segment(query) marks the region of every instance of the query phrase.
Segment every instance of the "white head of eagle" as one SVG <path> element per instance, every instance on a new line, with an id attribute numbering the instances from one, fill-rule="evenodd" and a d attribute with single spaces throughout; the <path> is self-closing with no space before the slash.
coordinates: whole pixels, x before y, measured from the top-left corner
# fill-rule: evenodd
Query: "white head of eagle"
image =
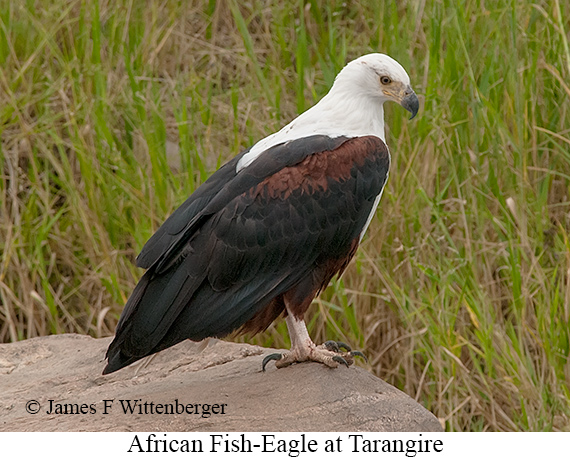
<path id="1" fill-rule="evenodd" d="M 291 350 L 266 356 L 261 367 L 273 359 L 278 368 L 305 361 L 316 361 L 331 367 L 352 364 L 354 355 L 362 355 L 341 343 L 329 342 L 316 346 L 310 338 L 303 317 L 314 298 L 336 274 L 340 275 L 348 265 L 374 214 L 388 176 L 390 160 L 384 136 L 384 101 L 396 101 L 415 116 L 420 106 L 405 69 L 389 56 L 376 53 L 363 56 L 347 64 L 337 76 L 330 92 L 315 105 L 277 132 L 261 140 L 226 163 L 196 190 L 159 228 L 145 245 L 137 259 L 137 266 L 147 269 L 129 298 L 118 323 L 115 337 L 106 354 L 108 361 L 104 374 L 116 371 L 136 361 L 187 339 L 199 341 L 209 337 L 222 337 L 236 331 L 255 333 L 263 331 L 279 316 L 285 316 L 291 340 Z"/>

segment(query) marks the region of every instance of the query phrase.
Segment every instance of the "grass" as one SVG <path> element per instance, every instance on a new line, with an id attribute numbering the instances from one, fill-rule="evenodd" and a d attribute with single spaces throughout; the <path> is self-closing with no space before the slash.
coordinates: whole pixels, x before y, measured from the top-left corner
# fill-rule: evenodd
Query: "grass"
<path id="1" fill-rule="evenodd" d="M 10 0 L 0 5 L 0 341 L 7 342 L 53 333 L 80 332 L 98 337 L 111 335 L 123 306 L 141 272 L 133 266 L 134 257 L 165 217 L 226 159 L 278 128 L 323 96 L 346 61 L 368 52 L 381 51 L 392 55 L 406 67 L 423 104 L 418 117 L 410 123 L 400 106 L 386 106 L 387 138 L 393 157 L 390 181 L 376 216 L 351 267 L 314 302 L 309 329 L 316 340 L 341 339 L 367 351 L 371 371 L 410 394 L 437 415 L 447 430 L 570 430 L 570 200 L 570 8 L 566 2 L 495 1 L 307 2 L 222 1 L 195 2 L 51 0 L 39 7 L 31 0 Z M 246 340 L 265 345 L 287 346 L 285 323 L 278 322 L 263 334 Z"/>

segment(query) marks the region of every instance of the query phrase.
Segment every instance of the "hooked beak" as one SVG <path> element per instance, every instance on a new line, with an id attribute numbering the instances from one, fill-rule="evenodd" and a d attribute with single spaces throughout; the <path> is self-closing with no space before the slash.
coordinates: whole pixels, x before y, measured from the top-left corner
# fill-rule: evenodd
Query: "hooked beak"
<path id="1" fill-rule="evenodd" d="M 402 94 L 400 103 L 402 107 L 409 111 L 412 115 L 410 118 L 410 120 L 414 118 L 418 112 L 419 106 L 419 101 L 417 96 L 409 85 Z"/>

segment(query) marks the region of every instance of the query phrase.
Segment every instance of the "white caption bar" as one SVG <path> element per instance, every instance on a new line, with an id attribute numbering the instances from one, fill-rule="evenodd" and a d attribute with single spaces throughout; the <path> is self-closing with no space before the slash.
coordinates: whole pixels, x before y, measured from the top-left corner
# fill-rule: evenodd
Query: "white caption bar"
<path id="1" fill-rule="evenodd" d="M 570 442 L 570 433 L 374 433 L 368 432 L 334 433 L 223 433 L 179 433 L 151 432 L 129 433 L 70 433 L 0 433 L 0 445 L 5 455 L 32 456 L 44 455 L 49 449 L 61 457 L 123 455 L 128 456 L 152 454 L 201 455 L 215 456 L 230 455 L 297 457 L 332 455 L 352 456 L 356 455 L 367 456 L 432 457 L 455 456 L 470 457 L 514 455 L 518 457 L 544 455 L 567 455 Z"/>

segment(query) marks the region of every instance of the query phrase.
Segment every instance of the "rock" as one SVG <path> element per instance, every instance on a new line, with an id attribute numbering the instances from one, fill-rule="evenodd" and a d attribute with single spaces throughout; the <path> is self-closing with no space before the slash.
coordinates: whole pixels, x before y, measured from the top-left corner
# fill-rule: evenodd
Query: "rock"
<path id="1" fill-rule="evenodd" d="M 437 418 L 408 396 L 359 367 L 330 369 L 317 363 L 297 364 L 277 371 L 271 362 L 266 373 L 260 371 L 263 356 L 275 350 L 211 339 L 207 346 L 187 341 L 156 355 L 151 363 L 128 367 L 110 375 L 102 376 L 105 351 L 112 338 L 96 339 L 86 336 L 68 334 L 36 338 L 0 346 L 0 431 L 245 431 L 400 431 L 417 432 L 442 430 Z M 35 411 L 39 403 L 41 409 L 35 414 L 27 413 L 26 406 Z M 123 406 L 135 408 L 132 414 L 123 412 Z"/>

